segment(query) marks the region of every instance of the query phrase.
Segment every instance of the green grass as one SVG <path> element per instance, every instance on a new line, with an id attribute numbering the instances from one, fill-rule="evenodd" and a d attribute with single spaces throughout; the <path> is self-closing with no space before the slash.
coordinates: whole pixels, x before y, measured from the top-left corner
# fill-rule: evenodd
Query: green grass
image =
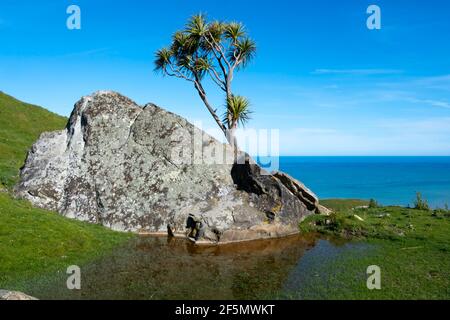
<path id="1" fill-rule="evenodd" d="M 366 254 L 355 253 L 349 250 L 338 257 L 340 258 L 320 266 L 328 270 L 342 270 L 328 279 L 326 287 L 321 283 L 317 283 L 314 287 L 316 291 L 309 298 L 358 299 L 450 299 L 450 212 L 445 210 L 429 211 L 398 207 L 387 207 L 351 209 L 356 201 L 333 200 L 328 202 L 322 201 L 336 211 L 330 217 L 316 216 L 309 217 L 299 226 L 303 232 L 319 232 L 326 236 L 348 239 L 354 243 L 367 245 L 370 250 L 366 250 Z M 366 275 L 366 268 L 370 265 L 377 265 L 381 268 L 382 278 L 382 290 L 368 290 L 365 283 Z M 360 216 L 364 221 L 357 219 L 355 215 Z"/>
<path id="2" fill-rule="evenodd" d="M 0 92 L 0 288 L 18 290 L 26 287 L 26 282 L 58 271 L 64 272 L 68 266 L 73 264 L 80 265 L 98 257 L 130 238 L 130 234 L 114 232 L 103 227 L 68 219 L 54 213 L 34 208 L 27 202 L 14 199 L 11 194 L 12 187 L 18 180 L 19 168 L 23 165 L 27 151 L 42 132 L 63 129 L 67 121 L 64 117 L 52 113 L 42 108 L 24 103 Z"/>
<path id="3" fill-rule="evenodd" d="M 67 118 L 52 113 L 40 107 L 24 103 L 13 98 L 1 92 L 0 93 L 0 185 L 10 188 L 18 181 L 18 170 L 23 164 L 28 150 L 42 132 L 63 129 L 67 121 Z"/>
<path id="4" fill-rule="evenodd" d="M 100 226 L 67 219 L 59 214 L 34 208 L 27 202 L 12 199 L 8 193 L 0 193 L 0 288 L 12 288 L 16 290 L 23 286 L 26 281 L 35 277 L 60 270 L 64 271 L 70 265 L 81 265 L 101 255 L 130 238 L 130 234 L 114 232 Z"/>
<path id="5" fill-rule="evenodd" d="M 356 207 L 367 206 L 369 205 L 369 201 L 356 199 L 323 199 L 325 200 L 320 200 L 320 203 L 326 207 L 331 209 L 335 211 L 339 211 L 351 209 Z"/>

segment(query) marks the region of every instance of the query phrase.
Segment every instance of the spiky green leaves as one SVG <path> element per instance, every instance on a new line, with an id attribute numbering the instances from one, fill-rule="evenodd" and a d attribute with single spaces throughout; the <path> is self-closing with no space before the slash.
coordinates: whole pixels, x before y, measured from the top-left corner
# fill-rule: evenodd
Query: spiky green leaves
<path id="1" fill-rule="evenodd" d="M 204 36 L 205 36 L 206 32 L 208 29 L 208 24 L 206 20 L 206 16 L 203 14 L 199 14 L 192 16 L 189 20 L 186 26 L 185 32 L 192 37 L 195 37 L 200 38 Z"/>
<path id="2" fill-rule="evenodd" d="M 237 42 L 246 35 L 245 29 L 243 25 L 243 24 L 236 22 L 230 22 L 225 25 L 224 31 L 224 35 L 227 39 L 231 40 L 235 43 Z"/>
<path id="3" fill-rule="evenodd" d="M 225 23 L 218 21 L 213 21 L 208 25 L 208 29 L 207 36 L 212 40 L 218 43 L 222 42 L 223 36 L 225 31 L 226 25 Z"/>
<path id="4" fill-rule="evenodd" d="M 238 41 L 236 45 L 236 54 L 231 57 L 230 56 L 231 60 L 235 62 L 237 58 L 238 59 L 240 60 L 240 65 L 239 63 L 238 67 L 245 67 L 254 57 L 256 53 L 256 43 L 248 37 Z"/>
<path id="5" fill-rule="evenodd" d="M 171 49 L 174 54 L 176 58 L 180 58 L 181 59 L 186 56 L 192 56 L 196 54 L 199 50 L 200 40 L 192 36 L 188 33 L 184 31 L 178 31 L 173 35 L 172 40 Z"/>
<path id="6" fill-rule="evenodd" d="M 165 71 L 168 66 L 177 66 L 182 73 L 186 75 L 193 76 L 192 72 L 210 70 L 213 68 L 218 72 L 213 74 L 220 74 L 225 78 L 223 66 L 227 67 L 226 72 L 231 72 L 236 68 L 245 67 L 252 59 L 256 52 L 256 47 L 255 42 L 248 37 L 245 28 L 242 23 L 234 22 L 227 23 L 219 21 L 207 22 L 206 16 L 201 13 L 190 18 L 184 29 L 175 33 L 172 37 L 172 42 L 169 48 L 161 49 L 156 53 L 155 66 L 155 70 L 160 71 Z M 206 64 L 208 61 L 208 69 Z"/>
<path id="7" fill-rule="evenodd" d="M 241 124 L 243 127 L 251 118 L 250 103 L 248 99 L 242 96 L 237 95 L 231 97 L 227 99 L 227 111 L 224 115 L 223 120 L 228 126 L 230 128 L 236 128 L 237 124 Z"/>
<path id="8" fill-rule="evenodd" d="M 171 50 L 167 48 L 163 48 L 158 50 L 155 54 L 155 62 L 154 60 L 155 67 L 155 71 L 164 71 L 171 62 L 171 57 L 172 59 L 173 54 Z"/>
<path id="9" fill-rule="evenodd" d="M 218 21 L 208 22 L 205 15 L 199 14 L 191 17 L 183 30 L 176 32 L 172 37 L 172 42 L 169 47 L 158 50 L 155 55 L 155 70 L 167 75 L 185 79 L 193 82 L 195 87 L 219 126 L 224 130 L 224 122 L 230 128 L 235 128 L 238 123 L 243 124 L 250 119 L 249 103 L 244 97 L 232 95 L 231 84 L 234 75 L 234 71 L 248 65 L 256 53 L 256 46 L 254 41 L 249 38 L 243 24 L 236 22 L 229 23 Z M 215 111 L 206 100 L 206 94 L 202 82 L 206 74 L 229 97 L 223 123 L 221 122 Z"/>

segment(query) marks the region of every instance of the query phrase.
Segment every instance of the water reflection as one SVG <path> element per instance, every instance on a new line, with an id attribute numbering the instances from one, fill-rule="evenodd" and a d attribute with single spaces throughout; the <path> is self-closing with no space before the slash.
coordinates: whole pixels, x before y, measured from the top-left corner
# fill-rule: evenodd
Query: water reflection
<path id="1" fill-rule="evenodd" d="M 315 235 L 303 236 L 298 235 L 285 238 L 248 242 L 218 246 L 203 247 L 197 246 L 183 239 L 171 239 L 164 237 L 141 237 L 116 251 L 111 255 L 88 265 L 82 267 L 82 289 L 78 291 L 70 291 L 65 288 L 66 275 L 62 275 L 48 282 L 39 284 L 30 290 L 33 295 L 42 299 L 258 299 L 271 298 L 286 288 L 293 290 L 292 286 L 286 284 L 292 279 L 298 279 L 298 266 L 304 253 L 316 245 L 318 239 Z"/>

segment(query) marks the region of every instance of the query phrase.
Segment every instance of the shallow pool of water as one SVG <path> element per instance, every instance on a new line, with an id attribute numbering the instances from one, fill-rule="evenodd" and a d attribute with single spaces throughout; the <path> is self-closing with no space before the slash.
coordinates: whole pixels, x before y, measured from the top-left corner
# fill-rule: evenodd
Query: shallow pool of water
<path id="1" fill-rule="evenodd" d="M 308 287 L 308 279 L 319 276 L 327 279 L 323 274 L 318 274 L 320 267 L 334 259 L 345 250 L 367 252 L 367 245 L 361 244 L 345 243 L 321 239 L 314 235 L 304 236 L 298 235 L 280 239 L 264 240 L 218 246 L 204 247 L 196 246 L 186 240 L 161 237 L 141 237 L 116 250 L 110 255 L 82 267 L 81 290 L 68 290 L 66 286 L 67 275 L 61 274 L 37 282 L 30 287 L 29 293 L 41 299 L 262 299 L 278 297 L 291 297 L 302 298 L 306 290 L 314 290 Z"/>

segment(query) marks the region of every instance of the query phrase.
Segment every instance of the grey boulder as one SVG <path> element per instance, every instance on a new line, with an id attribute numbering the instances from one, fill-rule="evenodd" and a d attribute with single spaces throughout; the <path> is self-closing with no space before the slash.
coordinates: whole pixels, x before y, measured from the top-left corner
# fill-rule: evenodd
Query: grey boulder
<path id="1" fill-rule="evenodd" d="M 27 295 L 21 292 L 14 291 L 0 290 L 0 300 L 39 300 L 35 298 Z"/>
<path id="2" fill-rule="evenodd" d="M 36 206 L 58 212 L 67 217 L 103 225 L 115 230 L 145 233 L 171 233 L 175 235 L 186 235 L 186 220 L 191 213 L 202 222 L 202 233 L 199 241 L 222 243 L 284 236 L 298 232 L 298 225 L 306 216 L 319 212 L 319 202 L 316 196 L 301 183 L 283 173 L 268 174 L 243 153 L 239 153 L 240 164 L 234 164 L 234 156 L 232 148 L 220 142 L 194 126 L 186 120 L 153 104 L 148 104 L 142 107 L 118 93 L 106 91 L 84 97 L 76 103 L 66 128 L 60 131 L 43 133 L 30 150 L 20 175 L 21 179 L 15 190 L 17 195 L 28 200 Z"/>

